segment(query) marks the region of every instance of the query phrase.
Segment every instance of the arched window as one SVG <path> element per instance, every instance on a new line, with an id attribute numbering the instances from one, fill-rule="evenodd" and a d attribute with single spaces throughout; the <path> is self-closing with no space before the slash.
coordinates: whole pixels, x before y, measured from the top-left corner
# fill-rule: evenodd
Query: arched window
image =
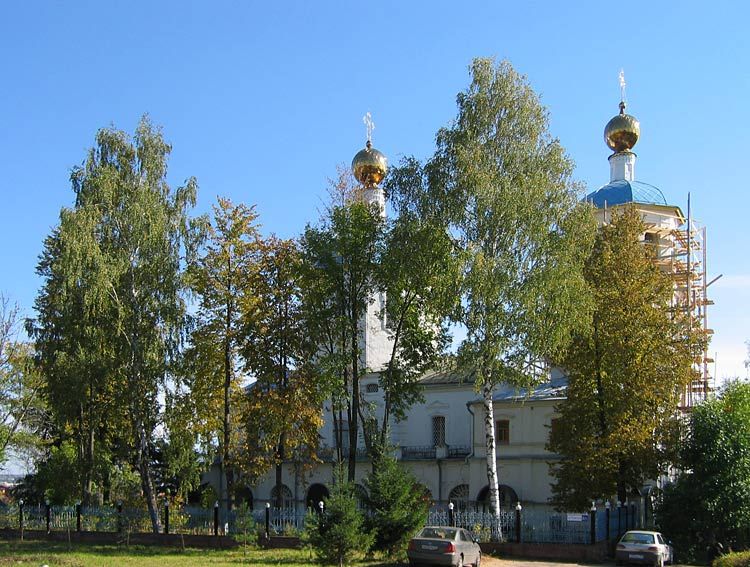
<path id="1" fill-rule="evenodd" d="M 235 491 L 235 504 L 238 506 L 246 504 L 249 511 L 253 509 L 253 492 L 249 487 L 245 485 L 240 485 Z"/>
<path id="2" fill-rule="evenodd" d="M 518 500 L 518 498 L 515 491 L 510 486 L 504 485 L 498 485 L 499 495 L 499 499 L 501 508 L 514 508 Z M 477 497 L 477 504 L 480 511 L 489 511 L 489 486 L 485 486 L 479 493 Z"/>
<path id="3" fill-rule="evenodd" d="M 449 502 L 453 503 L 455 508 L 461 511 L 466 510 L 468 506 L 469 494 L 469 488 L 468 484 L 461 484 L 452 489 L 449 494 Z"/>
<path id="4" fill-rule="evenodd" d="M 271 492 L 271 507 L 278 507 L 278 497 L 280 492 L 281 498 L 281 508 L 286 509 L 294 507 L 293 496 L 291 491 L 285 484 L 274 486 Z"/>
<path id="5" fill-rule="evenodd" d="M 322 484 L 317 483 L 312 485 L 308 488 L 306 502 L 306 506 L 308 509 L 317 510 L 320 502 L 329 497 L 329 490 Z"/>

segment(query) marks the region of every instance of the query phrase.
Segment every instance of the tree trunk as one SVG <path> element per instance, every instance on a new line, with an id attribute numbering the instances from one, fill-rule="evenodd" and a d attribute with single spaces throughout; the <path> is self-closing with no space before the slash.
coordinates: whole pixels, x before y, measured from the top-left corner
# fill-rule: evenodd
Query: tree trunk
<path id="1" fill-rule="evenodd" d="M 226 507 L 227 513 L 233 509 L 234 481 L 234 468 L 232 460 L 233 458 L 230 447 L 231 437 L 231 422 L 230 418 L 231 404 L 231 383 L 232 377 L 231 342 L 228 336 L 225 338 L 224 353 L 224 401 L 223 424 L 223 452 L 222 459 L 225 476 L 226 485 Z M 231 316 L 229 309 L 226 313 L 228 322 Z"/>
<path id="2" fill-rule="evenodd" d="M 355 315 L 352 319 L 352 346 L 351 357 L 352 361 L 351 410 L 349 414 L 350 419 L 349 428 L 349 445 L 348 473 L 347 478 L 349 482 L 355 482 L 356 464 L 356 457 L 358 442 L 358 429 L 359 423 L 358 419 L 359 409 L 359 345 L 358 337 L 359 318 Z"/>
<path id="3" fill-rule="evenodd" d="M 495 517 L 499 517 L 500 508 L 498 482 L 494 416 L 493 399 L 493 388 L 491 384 L 487 383 L 482 386 L 483 400 L 485 412 L 484 425 L 485 432 L 487 475 L 489 488 L 490 508 L 491 512 Z M 498 538 L 503 534 L 499 531 Z M 502 529 L 498 525 L 498 530 Z"/>
<path id="4" fill-rule="evenodd" d="M 153 533 L 161 533 L 161 526 L 158 507 L 152 481 L 148 455 L 148 440 L 144 425 L 140 419 L 137 425 L 137 439 L 136 464 L 141 480 L 141 485 L 147 505 L 149 516 L 151 520 Z"/>
<path id="5" fill-rule="evenodd" d="M 282 483 L 283 461 L 285 457 L 285 434 L 282 434 L 279 439 L 279 443 L 277 447 L 277 462 L 275 466 L 275 484 L 277 492 L 275 506 L 279 509 L 283 509 L 283 500 Z"/>

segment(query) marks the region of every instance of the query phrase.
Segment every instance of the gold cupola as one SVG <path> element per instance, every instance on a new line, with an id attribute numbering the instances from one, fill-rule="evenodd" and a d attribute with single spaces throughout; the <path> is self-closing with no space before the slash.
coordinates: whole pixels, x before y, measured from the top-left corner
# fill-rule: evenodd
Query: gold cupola
<path id="1" fill-rule="evenodd" d="M 359 151 L 354 157 L 352 161 L 352 171 L 356 179 L 365 187 L 379 184 L 384 177 L 387 171 L 387 159 L 384 154 L 372 147 L 372 142 L 368 139 L 365 148 Z"/>
<path id="2" fill-rule="evenodd" d="M 604 138 L 607 145 L 614 153 L 627 152 L 631 150 L 638 140 L 640 133 L 640 128 L 639 121 L 633 116 L 625 113 L 626 104 L 624 100 L 619 103 L 620 113 L 611 119 L 604 128 Z"/>
<path id="3" fill-rule="evenodd" d="M 372 147 L 371 138 L 375 127 L 370 111 L 362 118 L 367 130 L 367 138 L 366 147 L 358 152 L 354 157 L 352 161 L 352 171 L 356 179 L 365 187 L 370 187 L 377 186 L 383 179 L 387 171 L 387 160 L 384 154 Z"/>

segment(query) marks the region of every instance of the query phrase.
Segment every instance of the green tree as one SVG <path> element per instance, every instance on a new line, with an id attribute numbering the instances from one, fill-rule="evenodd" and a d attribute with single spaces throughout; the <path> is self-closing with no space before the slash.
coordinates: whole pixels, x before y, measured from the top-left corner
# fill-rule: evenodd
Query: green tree
<path id="1" fill-rule="evenodd" d="M 376 289 L 375 276 L 383 246 L 383 220 L 377 207 L 344 195 L 342 203 L 332 205 L 319 227 L 307 226 L 301 241 L 303 260 L 303 314 L 306 326 L 312 340 L 320 349 L 315 361 L 316 372 L 332 400 L 337 448 L 340 461 L 343 457 L 343 447 L 349 446 L 347 479 L 354 481 L 356 466 L 356 450 L 360 428 L 360 379 L 364 371 L 361 347 L 361 329 L 367 306 Z M 344 422 L 348 426 L 347 441 L 342 440 Z"/>
<path id="2" fill-rule="evenodd" d="M 368 494 L 366 501 L 369 512 L 366 523 L 374 538 L 375 547 L 380 550 L 385 550 L 391 557 L 404 551 L 406 544 L 418 529 L 425 525 L 429 508 L 429 499 L 425 498 L 425 488 L 419 484 L 413 475 L 405 469 L 386 451 L 380 451 L 379 461 L 373 468 L 372 472 L 365 481 Z"/>
<path id="3" fill-rule="evenodd" d="M 398 210 L 395 220 L 384 226 L 384 248 L 374 275 L 379 291 L 386 300 L 381 315 L 385 320 L 387 334 L 391 344 L 390 355 L 385 366 L 379 373 L 384 399 L 378 438 L 374 439 L 370 428 L 364 427 L 365 440 L 371 452 L 386 446 L 389 441 L 387 434 L 393 421 L 403 420 L 411 406 L 422 398 L 419 380 L 425 372 L 439 366 L 450 338 L 446 323 L 449 314 L 455 309 L 458 289 L 459 271 L 451 240 L 439 224 L 405 210 Z M 377 419 L 375 409 L 364 407 L 363 423 L 376 423 Z"/>
<path id="4" fill-rule="evenodd" d="M 245 454 L 246 472 L 252 479 L 266 472 L 271 465 L 275 468 L 276 487 L 282 485 L 282 462 L 291 457 L 298 466 L 310 466 L 318 446 L 318 431 L 322 425 L 321 406 L 323 401 L 321 391 L 310 364 L 315 352 L 315 345 L 310 340 L 302 315 L 301 256 L 297 242 L 272 236 L 260 241 L 257 270 L 248 276 L 250 292 L 254 301 L 245 303 L 242 318 L 243 331 L 242 348 L 246 371 L 257 379 L 249 390 L 245 420 L 247 431 L 247 444 Z M 283 492 L 277 489 L 277 508 L 282 506 Z"/>
<path id="5" fill-rule="evenodd" d="M 499 500 L 492 396 L 496 385 L 505 383 L 522 389 L 545 379 L 544 361 L 555 360 L 568 342 L 572 331 L 586 321 L 585 286 L 582 270 L 594 232 L 594 222 L 587 205 L 580 204 L 576 185 L 571 180 L 573 165 L 558 141 L 548 133 L 548 114 L 524 77 L 518 74 L 507 61 L 496 65 L 491 59 L 475 59 L 471 66 L 471 85 L 457 96 L 458 114 L 452 125 L 437 132 L 437 152 L 424 168 L 429 194 L 416 199 L 426 215 L 444 220 L 462 261 L 461 310 L 455 319 L 466 328 L 466 338 L 458 349 L 458 363 L 466 370 L 474 373 L 484 401 L 484 423 L 491 511 L 499 513 Z"/>
<path id="6" fill-rule="evenodd" d="M 243 312 L 248 310 L 255 300 L 250 290 L 249 281 L 257 271 L 259 240 L 257 216 L 253 208 L 242 204 L 234 205 L 229 199 L 219 198 L 213 209 L 213 222 L 207 227 L 207 236 L 203 252 L 188 268 L 188 276 L 192 291 L 197 294 L 199 306 L 189 348 L 185 354 L 186 386 L 194 412 L 195 430 L 206 441 L 217 438 L 227 493 L 226 510 L 232 510 L 239 444 L 238 436 L 243 418 L 239 410 L 242 406 L 243 359 L 238 351 L 244 339 L 242 319 Z"/>
<path id="7" fill-rule="evenodd" d="M 630 206 L 600 229 L 585 273 L 594 307 L 591 325 L 577 334 L 562 363 L 568 375 L 567 399 L 560 406 L 560 422 L 551 435 L 548 449 L 565 457 L 552 469 L 555 480 L 553 491 L 558 505 L 580 509 L 594 499 L 617 493 L 620 502 L 639 489 L 647 478 L 656 478 L 662 473 L 676 450 L 675 435 L 680 418 L 677 409 L 682 394 L 692 379 L 693 348 L 698 346 L 679 312 L 672 309 L 673 289 L 670 278 L 656 266 L 653 250 L 641 242 L 644 226 L 637 211 Z"/>
<path id="8" fill-rule="evenodd" d="M 661 529 L 681 548 L 698 557 L 717 542 L 721 542 L 725 548 L 744 549 L 750 544 L 750 383 L 735 381 L 727 384 L 717 397 L 713 397 L 694 408 L 690 416 L 688 431 L 682 446 L 680 466 L 684 470 L 675 483 L 667 487 L 657 509 L 657 519 Z"/>
<path id="9" fill-rule="evenodd" d="M 33 351 L 30 345 L 20 340 L 20 323 L 18 307 L 11 304 L 9 300 L 0 293 L 0 466 L 7 461 L 10 453 L 27 452 L 35 452 L 43 446 L 41 435 L 47 427 L 46 418 L 47 414 L 43 396 L 43 380 L 34 364 Z"/>
<path id="10" fill-rule="evenodd" d="M 37 271 L 43 279 L 43 285 L 35 300 L 36 318 L 27 322 L 28 332 L 34 339 L 36 361 L 44 380 L 44 393 L 48 401 L 58 443 L 68 438 L 75 439 L 81 475 L 79 479 L 82 503 L 91 504 L 95 489 L 104 489 L 108 482 L 107 467 L 101 464 L 112 462 L 112 446 L 127 444 L 116 440 L 128 426 L 119 420 L 121 413 L 116 411 L 116 377 L 113 368 L 114 353 L 111 338 L 111 312 L 109 292 L 105 281 L 107 276 L 105 256 L 96 239 L 96 225 L 99 212 L 95 207 L 77 207 L 73 209 L 63 208 L 60 214 L 60 223 L 45 240 Z M 77 188 L 80 171 L 74 169 L 73 186 Z"/>
<path id="11" fill-rule="evenodd" d="M 353 483 L 340 480 L 334 484 L 329 498 L 324 500 L 324 510 L 321 514 L 314 513 L 309 515 L 306 526 L 308 541 L 314 549 L 319 562 L 323 564 L 336 564 L 342 567 L 350 563 L 358 554 L 366 552 L 372 546 L 373 536 L 364 530 L 364 517 L 358 509 Z"/>
<path id="12" fill-rule="evenodd" d="M 159 396 L 173 367 L 183 336 L 185 317 L 183 270 L 186 253 L 192 249 L 193 240 L 188 211 L 195 203 L 196 181 L 190 178 L 184 186 L 172 191 L 166 180 L 167 158 L 171 148 L 146 117 L 140 123 L 132 140 L 122 131 L 102 128 L 83 166 L 74 168 L 71 177 L 76 199 L 74 208 L 62 210 L 60 225 L 47 240 L 39 271 L 46 281 L 35 303 L 39 317 L 33 327 L 44 371 L 67 422 L 88 410 L 97 415 L 87 431 L 116 427 L 120 452 L 137 470 L 154 531 L 161 529 L 150 464 L 153 434 L 161 419 Z M 66 396 L 65 388 L 78 379 L 88 389 L 73 386 Z M 79 400 L 86 400 L 89 406 L 78 410 Z"/>

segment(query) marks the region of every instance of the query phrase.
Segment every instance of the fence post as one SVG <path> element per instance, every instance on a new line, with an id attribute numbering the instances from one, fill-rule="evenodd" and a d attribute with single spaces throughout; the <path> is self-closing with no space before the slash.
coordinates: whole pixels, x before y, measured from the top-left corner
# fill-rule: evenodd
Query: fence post
<path id="1" fill-rule="evenodd" d="M 609 501 L 608 500 L 605 504 L 606 527 L 606 541 L 609 542 L 610 540 L 610 522 L 611 510 L 611 506 Z"/>
<path id="2" fill-rule="evenodd" d="M 214 525 L 213 529 L 214 533 L 214 536 L 218 536 L 219 530 L 219 504 L 218 499 L 215 503 L 214 508 Z"/>
<path id="3" fill-rule="evenodd" d="M 120 534 L 123 530 L 122 514 L 123 510 L 123 506 L 121 501 L 117 501 L 117 530 Z"/>
<path id="4" fill-rule="evenodd" d="M 48 536 L 51 532 L 51 508 L 49 500 L 45 500 L 45 510 L 46 528 L 46 532 Z"/>
<path id="5" fill-rule="evenodd" d="M 169 511 L 169 501 L 165 500 L 164 506 L 165 522 L 164 529 L 164 533 L 168 535 L 169 533 L 169 522 L 170 518 Z"/>
<path id="6" fill-rule="evenodd" d="M 449 516 L 449 524 L 451 527 L 455 527 L 454 505 L 451 501 L 450 501 L 448 506 Z"/>
<path id="7" fill-rule="evenodd" d="M 632 526 L 633 530 L 638 528 L 636 518 L 636 506 L 635 502 L 631 502 L 631 508 Z"/>
<path id="8" fill-rule="evenodd" d="M 521 543 L 521 517 L 522 507 L 520 501 L 516 505 L 515 523 L 516 531 L 516 543 Z"/>
<path id="9" fill-rule="evenodd" d="M 266 539 L 269 539 L 270 535 L 270 502 L 266 502 L 265 513 L 265 529 Z M 321 505 L 321 514 L 323 509 Z M 321 502 L 320 504 L 322 504 L 322 500 Z"/>
<path id="10" fill-rule="evenodd" d="M 592 545 L 596 543 L 596 531 L 597 509 L 595 504 L 596 503 L 592 501 L 590 512 L 590 542 Z"/>
<path id="11" fill-rule="evenodd" d="M 76 530 L 77 532 L 81 532 L 81 503 L 77 501 L 76 506 Z"/>
<path id="12" fill-rule="evenodd" d="M 24 518 L 24 502 L 22 498 L 20 501 L 19 499 L 19 522 L 20 538 L 22 542 L 23 540 Z"/>
<path id="13" fill-rule="evenodd" d="M 617 503 L 618 523 L 617 534 L 618 539 L 622 532 L 621 525 L 621 519 L 622 503 L 618 499 Z"/>

